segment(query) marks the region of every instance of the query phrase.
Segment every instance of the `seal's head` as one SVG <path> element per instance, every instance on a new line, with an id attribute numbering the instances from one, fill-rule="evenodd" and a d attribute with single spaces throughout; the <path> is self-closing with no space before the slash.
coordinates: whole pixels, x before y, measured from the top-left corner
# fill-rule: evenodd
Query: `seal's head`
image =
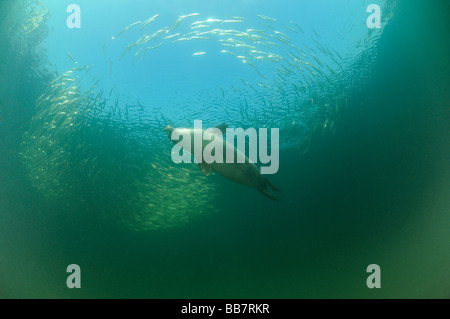
<path id="1" fill-rule="evenodd" d="M 172 133 L 174 129 L 175 128 L 169 125 L 167 125 L 164 129 L 167 133 L 169 138 L 171 138 Z"/>

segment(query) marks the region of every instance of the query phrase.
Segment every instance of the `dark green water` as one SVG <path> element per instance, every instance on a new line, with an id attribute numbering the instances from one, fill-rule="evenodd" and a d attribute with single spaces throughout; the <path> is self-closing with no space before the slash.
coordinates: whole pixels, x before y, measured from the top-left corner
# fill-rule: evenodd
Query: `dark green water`
<path id="1" fill-rule="evenodd" d="M 448 14 L 450 7 L 445 1 L 402 1 L 379 43 L 379 52 L 370 81 L 355 91 L 349 100 L 349 109 L 342 114 L 335 135 L 314 136 L 308 154 L 293 150 L 280 152 L 280 172 L 271 178 L 281 190 L 281 203 L 272 203 L 256 192 L 246 191 L 216 176 L 212 177 L 219 194 L 215 204 L 221 211 L 182 227 L 159 231 L 132 232 L 113 223 L 102 222 L 93 214 L 82 212 L 79 219 L 63 212 L 57 203 L 47 202 L 28 183 L 17 155 L 17 143 L 3 125 L 0 165 L 0 298 L 301 298 L 450 298 L 450 170 L 449 123 L 450 115 Z M 73 263 L 80 265 L 82 273 L 82 288 L 71 290 L 66 287 L 66 266 Z M 366 266 L 373 263 L 381 266 L 381 289 L 368 290 Z"/>

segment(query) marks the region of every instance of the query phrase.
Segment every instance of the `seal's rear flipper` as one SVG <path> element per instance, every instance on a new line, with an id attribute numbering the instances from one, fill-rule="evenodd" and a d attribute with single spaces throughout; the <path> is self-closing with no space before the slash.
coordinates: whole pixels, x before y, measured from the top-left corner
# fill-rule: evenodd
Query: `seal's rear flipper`
<path id="1" fill-rule="evenodd" d="M 271 194 L 268 192 L 266 188 L 265 188 L 261 190 L 261 194 L 262 193 L 266 196 L 273 200 L 274 201 L 279 202 L 279 200 Z"/>
<path id="2" fill-rule="evenodd" d="M 280 192 L 280 190 L 267 178 L 265 178 L 265 183 L 268 185 L 274 190 L 278 192 Z"/>

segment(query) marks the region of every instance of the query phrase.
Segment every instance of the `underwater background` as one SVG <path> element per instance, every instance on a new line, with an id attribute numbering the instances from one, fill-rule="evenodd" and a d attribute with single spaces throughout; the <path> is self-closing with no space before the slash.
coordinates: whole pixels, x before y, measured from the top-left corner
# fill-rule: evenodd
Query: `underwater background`
<path id="1" fill-rule="evenodd" d="M 354 1 L 230 1 L 74 1 L 81 7 L 81 29 L 67 27 L 69 1 L 0 0 L 0 298 L 450 298 L 450 146 L 449 5 L 448 1 Z M 206 178 L 195 164 L 174 164 L 170 157 L 172 145 L 163 126 L 193 126 L 193 120 L 202 120 L 205 128 L 226 122 L 230 127 L 280 128 L 280 171 L 267 177 L 280 189 L 276 203 L 256 191 L 214 174 Z M 366 8 L 373 3 L 380 5 L 382 21 L 380 29 L 368 29 Z M 381 289 L 368 289 L 366 266 L 377 263 L 381 269 Z M 66 267 L 77 263 L 81 269 L 81 289 L 68 289 Z"/>

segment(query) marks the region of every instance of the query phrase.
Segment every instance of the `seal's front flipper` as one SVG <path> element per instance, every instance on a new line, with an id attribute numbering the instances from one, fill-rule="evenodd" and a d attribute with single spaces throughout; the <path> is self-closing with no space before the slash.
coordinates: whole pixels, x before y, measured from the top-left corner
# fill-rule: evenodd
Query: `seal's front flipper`
<path id="1" fill-rule="evenodd" d="M 206 163 L 198 163 L 198 165 L 200 169 L 205 176 L 209 176 L 209 175 L 211 171 L 211 165 L 210 165 Z"/>

